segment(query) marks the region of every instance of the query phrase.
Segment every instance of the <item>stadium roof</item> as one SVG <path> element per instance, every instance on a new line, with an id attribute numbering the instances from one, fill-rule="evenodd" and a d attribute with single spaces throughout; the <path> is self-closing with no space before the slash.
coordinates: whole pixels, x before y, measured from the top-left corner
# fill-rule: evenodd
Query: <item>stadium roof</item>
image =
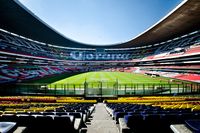
<path id="1" fill-rule="evenodd" d="M 98 47 L 107 48 L 128 48 L 132 47 L 143 46 L 152 44 L 157 43 L 180 36 L 193 31 L 200 29 L 200 0 L 185 0 L 166 16 L 144 32 L 139 35 L 131 40 L 127 42 L 119 44 L 115 44 L 108 46 L 95 46 L 87 44 L 80 43 L 72 40 L 59 33 L 39 18 L 30 11 L 17 0 L 0 0 L 0 28 L 23 36 L 34 40 L 50 44 L 62 46 L 66 47 L 89 48 L 94 48 Z"/>

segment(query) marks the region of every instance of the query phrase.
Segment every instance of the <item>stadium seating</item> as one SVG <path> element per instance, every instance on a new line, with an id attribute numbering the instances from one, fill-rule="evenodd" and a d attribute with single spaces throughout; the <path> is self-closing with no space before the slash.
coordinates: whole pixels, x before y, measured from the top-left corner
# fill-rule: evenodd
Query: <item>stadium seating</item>
<path id="1" fill-rule="evenodd" d="M 126 42 L 107 46 L 92 46 L 71 40 L 66 38 L 53 29 L 37 17 L 17 0 L 12 1 L 2 0 L 0 6 L 0 15 L 2 19 L 0 24 L 0 129 L 12 129 L 10 133 L 15 131 L 16 128 L 23 128 L 23 133 L 81 133 L 86 128 L 99 123 L 99 121 L 103 121 L 101 124 L 105 127 L 112 125 L 119 129 L 120 133 L 170 133 L 173 131 L 169 128 L 177 124 L 184 124 L 193 131 L 199 132 L 200 120 L 200 33 L 198 21 L 194 18 L 199 18 L 198 9 L 200 9 L 200 4 L 194 1 L 185 1 L 179 5 L 166 16 L 157 23 L 135 38 Z M 106 71 L 106 75 L 110 78 L 102 77 L 102 73 L 96 77 L 91 76 L 91 80 L 87 80 L 87 76 L 82 76 L 84 80 L 80 78 L 76 78 L 70 82 L 57 82 L 57 79 L 65 78 L 73 75 L 93 71 Z M 93 112 L 99 112 L 94 121 L 89 123 L 93 116 Z M 109 76 L 107 71 L 117 72 Z M 15 16 L 15 13 L 20 14 L 23 19 Z M 145 83 L 139 83 L 144 77 Z M 95 126 L 99 131 L 102 130 L 97 126 Z M 189 5 L 194 5 L 192 10 Z M 183 18 L 189 19 L 182 22 Z M 119 77 L 123 77 L 123 79 L 119 81 Z M 75 81 L 81 81 L 81 83 L 75 83 Z M 128 74 L 135 77 L 128 77 Z M 139 75 L 137 80 L 135 75 Z M 104 125 L 108 122 L 112 124 Z M 24 29 L 20 26 L 29 28 Z M 103 115 L 103 119 L 99 119 Z M 115 74 L 116 79 L 113 78 Z"/>
<path id="2" fill-rule="evenodd" d="M 140 98 L 123 98 L 116 100 L 107 100 L 107 109 L 110 114 L 116 121 L 116 123 L 120 122 L 120 124 L 121 124 L 123 120 L 125 122 L 127 126 L 122 125 L 132 132 L 138 133 L 143 132 L 164 132 L 168 133 L 171 132 L 170 125 L 175 124 L 180 124 L 185 123 L 186 120 L 199 119 L 200 119 L 200 110 L 198 108 L 200 104 L 198 99 L 200 98 L 198 97 L 190 99 L 190 97 L 142 97 Z M 196 108 L 197 110 L 193 110 Z"/>
<path id="3" fill-rule="evenodd" d="M 70 54 L 73 52 L 83 52 L 90 53 L 95 55 L 95 49 L 88 49 L 66 48 L 54 47 L 54 46 L 32 40 L 31 39 L 23 38 L 15 34 L 15 35 L 4 31 L 0 31 L 0 54 L 6 58 L 0 61 L 3 61 L 3 63 L 0 67 L 0 83 L 17 82 L 21 82 L 32 79 L 37 79 L 53 75 L 68 72 L 81 71 L 96 70 L 93 68 L 85 68 L 83 63 L 81 67 L 77 67 L 80 62 L 67 63 L 68 67 L 64 67 L 64 63 L 66 66 L 66 62 L 63 60 L 73 60 Z M 195 32 L 181 37 L 179 37 L 174 40 L 169 40 L 157 46 L 149 48 L 133 49 L 105 49 L 105 54 L 124 54 L 124 51 L 131 56 L 126 60 L 128 61 L 138 63 L 139 67 L 149 61 L 156 60 L 161 60 L 168 59 L 180 58 L 184 57 L 186 61 L 191 59 L 189 57 L 199 56 L 198 55 L 200 51 L 199 40 L 199 31 Z M 178 78 L 182 75 L 174 73 L 176 75 L 171 78 L 176 78 L 184 80 L 199 82 L 199 78 L 197 74 L 193 75 L 185 76 L 185 78 Z M 138 71 L 138 68 L 124 69 L 126 67 L 126 63 L 124 63 L 125 67 L 114 70 L 117 71 L 125 71 L 129 72 Z M 174 65 L 170 65 L 172 70 L 180 68 Z M 166 75 L 170 75 L 169 72 L 165 74 L 161 72 L 160 74 Z M 183 67 L 187 67 L 187 64 L 182 64 Z M 103 67 L 95 68 L 98 69 L 106 69 Z M 121 57 L 115 64 L 119 61 L 120 62 Z M 151 66 L 152 70 L 155 66 Z M 20 68 L 15 66 L 20 65 Z M 51 64 L 49 60 L 52 60 Z M 13 62 L 11 64 L 8 62 Z M 188 69 L 190 70 L 194 68 Z"/>
<path id="4" fill-rule="evenodd" d="M 171 53 L 173 52 L 169 52 L 165 54 L 163 54 L 163 53 L 151 56 L 148 56 L 143 59 L 143 61 L 154 60 L 162 59 L 166 59 L 178 57 L 190 56 L 191 55 L 199 54 L 200 50 L 200 46 L 197 46 L 193 47 L 195 46 L 192 46 L 185 48 L 184 53 L 183 51 L 179 52 L 174 53 L 176 52 Z"/>
<path id="5" fill-rule="evenodd" d="M 36 79 L 41 78 L 46 76 L 50 76 L 53 75 L 60 74 L 68 72 L 72 72 L 73 71 L 69 68 L 64 67 L 48 66 L 36 66 L 38 67 L 30 66 L 31 67 L 25 66 L 20 68 L 16 68 L 11 65 L 4 65 L 0 66 L 0 72 L 1 76 L 0 78 L 3 80 L 0 80 L 0 83 L 13 82 L 20 82 L 24 80 L 32 79 Z"/>
<path id="6" fill-rule="evenodd" d="M 95 100 L 84 100 L 80 97 L 81 98 L 63 97 L 57 97 L 21 96 L 15 97 L 0 97 L 0 110 L 1 108 L 0 117 L 0 122 L 7 121 L 17 123 L 16 127 L 26 127 L 24 132 L 61 132 L 68 131 L 76 133 L 81 131 L 80 130 L 86 127 L 85 123 L 87 122 L 94 109 Z M 175 124 L 180 124 L 185 123 L 185 121 L 196 119 L 200 119 L 200 98 L 197 96 L 175 96 L 177 97 L 169 96 L 151 96 L 147 97 L 128 97 L 120 98 L 117 100 L 106 100 L 106 109 L 120 127 L 123 120 L 126 125 L 126 129 L 130 132 L 134 132 L 138 133 L 143 132 L 164 132 L 168 133 L 171 132 L 170 125 Z"/>
<path id="7" fill-rule="evenodd" d="M 78 131 L 82 129 L 81 128 L 85 127 L 85 122 L 87 122 L 94 109 L 94 104 L 97 102 L 94 100 L 81 100 L 80 98 L 56 97 L 35 97 L 32 96 L 28 97 L 0 97 L 1 106 L 1 111 L 0 120 L 1 122 L 6 121 L 13 122 L 17 123 L 17 126 L 25 126 L 26 128 L 25 132 L 29 133 L 36 132 L 65 132 L 66 130 L 72 132 L 80 132 Z M 62 99 L 62 102 L 58 101 Z M 70 109 L 71 111 L 68 110 Z"/>

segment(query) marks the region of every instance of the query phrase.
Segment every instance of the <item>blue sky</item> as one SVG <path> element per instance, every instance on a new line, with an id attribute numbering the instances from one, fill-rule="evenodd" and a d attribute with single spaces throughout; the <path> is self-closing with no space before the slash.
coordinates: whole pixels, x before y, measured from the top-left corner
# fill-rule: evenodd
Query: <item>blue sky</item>
<path id="1" fill-rule="evenodd" d="M 79 42 L 90 44 L 102 45 L 109 44 L 121 43 L 130 40 L 150 27 L 158 21 L 167 14 L 183 0 L 19 0 L 23 4 L 36 15 L 48 24 L 59 32 L 66 36 L 66 37 Z"/>

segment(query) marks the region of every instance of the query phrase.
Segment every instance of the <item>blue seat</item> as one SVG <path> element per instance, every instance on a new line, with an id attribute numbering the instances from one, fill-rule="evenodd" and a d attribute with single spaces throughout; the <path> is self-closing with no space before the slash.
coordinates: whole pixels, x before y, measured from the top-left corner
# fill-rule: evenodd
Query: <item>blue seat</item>
<path id="1" fill-rule="evenodd" d="M 114 114 L 114 118 L 116 121 L 117 124 L 119 121 L 118 122 L 119 118 L 123 118 L 124 116 L 128 114 L 129 113 L 123 112 L 115 112 Z"/>
<path id="2" fill-rule="evenodd" d="M 200 133 L 200 119 L 192 119 L 190 120 L 186 120 L 185 122 L 187 127 L 191 129 L 192 131 L 196 133 Z"/>
<path id="3" fill-rule="evenodd" d="M 26 120 L 26 117 L 21 116 L 21 120 L 25 120 L 28 121 L 29 119 L 30 123 L 29 124 L 27 122 L 26 126 L 28 124 L 28 125 L 24 132 L 27 133 L 34 133 L 38 132 L 36 133 L 51 132 L 49 133 L 53 132 L 53 118 L 51 116 L 37 115 L 30 115 L 29 118 L 28 116 Z"/>
<path id="4" fill-rule="evenodd" d="M 56 115 L 60 116 L 64 115 L 68 115 L 70 113 L 66 112 L 56 112 Z"/>
<path id="5" fill-rule="evenodd" d="M 124 118 L 127 125 L 131 130 L 132 132 L 137 133 L 149 132 L 160 133 L 160 132 L 165 133 L 169 133 L 169 126 L 168 126 L 166 131 L 165 128 L 166 130 L 165 126 L 165 122 L 161 115 L 159 114 L 135 114 L 133 115 L 125 115 Z"/>
<path id="6" fill-rule="evenodd" d="M 55 116 L 54 119 L 54 123 L 53 121 L 54 125 L 53 124 L 54 128 L 53 131 L 54 129 L 54 131 L 59 133 L 68 132 L 72 133 L 76 132 L 74 128 L 74 124 L 75 123 L 71 122 L 75 120 L 71 120 L 70 117 L 71 116 Z"/>
<path id="7" fill-rule="evenodd" d="M 135 115 L 125 115 L 124 118 L 125 122 L 130 129 L 134 132 L 137 132 L 143 128 L 142 125 L 143 127 L 142 123 L 143 119 L 143 116 L 139 114 Z"/>
<path id="8" fill-rule="evenodd" d="M 82 118 L 82 113 L 80 112 L 69 112 L 69 115 L 71 115 L 75 117 L 76 118 Z"/>
<path id="9" fill-rule="evenodd" d="M 179 116 L 179 119 L 182 124 L 185 120 L 189 119 L 193 119 L 197 118 L 195 114 L 193 113 L 181 113 L 177 116 Z"/>
<path id="10" fill-rule="evenodd" d="M 17 115 L 18 117 L 17 125 L 18 124 L 20 126 L 24 126 L 28 127 L 32 126 L 36 118 L 33 116 L 25 114 L 21 114 Z"/>
<path id="11" fill-rule="evenodd" d="M 43 112 L 42 115 L 55 115 L 55 113 L 53 112 Z"/>
<path id="12" fill-rule="evenodd" d="M 16 124 L 15 122 L 0 122 L 0 132 L 3 133 L 10 133 L 14 131 Z"/>
<path id="13" fill-rule="evenodd" d="M 2 114 L 0 118 L 0 121 L 15 122 L 17 122 L 17 118 L 16 114 Z"/>

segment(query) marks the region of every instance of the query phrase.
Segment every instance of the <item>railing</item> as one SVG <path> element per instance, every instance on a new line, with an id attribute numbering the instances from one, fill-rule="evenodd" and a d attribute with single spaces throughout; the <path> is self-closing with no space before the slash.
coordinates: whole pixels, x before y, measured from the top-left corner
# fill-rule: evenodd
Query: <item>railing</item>
<path id="1" fill-rule="evenodd" d="M 189 94 L 200 94 L 200 84 L 198 83 L 190 83 L 168 84 L 155 84 L 151 83 L 147 84 L 137 84 L 131 83 L 127 84 L 115 83 L 103 83 L 99 82 L 98 84 L 87 83 L 81 84 L 26 84 L 21 83 L 19 84 L 6 84 L 0 85 L 0 94 L 3 95 L 44 95 L 65 96 L 75 96 L 96 97 L 108 97 L 125 96 L 144 95 L 168 95 Z"/>

